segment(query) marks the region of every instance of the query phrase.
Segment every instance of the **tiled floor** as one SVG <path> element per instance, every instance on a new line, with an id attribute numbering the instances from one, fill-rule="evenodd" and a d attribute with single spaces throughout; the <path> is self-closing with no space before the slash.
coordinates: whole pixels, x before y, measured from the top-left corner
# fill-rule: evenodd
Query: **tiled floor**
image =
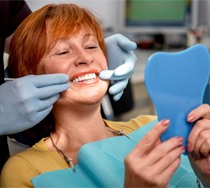
<path id="1" fill-rule="evenodd" d="M 134 103 L 134 108 L 128 112 L 125 113 L 119 116 L 117 116 L 115 120 L 127 121 L 128 120 L 132 118 L 142 114 L 145 115 L 155 115 L 155 110 L 151 100 L 149 96 L 145 87 L 144 83 L 134 83 L 136 84 L 132 84 L 133 97 L 135 102 Z"/>

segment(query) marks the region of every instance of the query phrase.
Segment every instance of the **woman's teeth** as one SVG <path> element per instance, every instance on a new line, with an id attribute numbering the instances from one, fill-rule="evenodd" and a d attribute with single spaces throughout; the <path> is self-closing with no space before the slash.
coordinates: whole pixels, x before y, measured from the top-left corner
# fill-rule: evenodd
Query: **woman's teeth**
<path id="1" fill-rule="evenodd" d="M 75 83 L 87 80 L 91 79 L 95 79 L 96 78 L 96 74 L 94 73 L 89 73 L 91 74 L 86 74 L 82 76 L 80 76 L 77 78 L 73 79 L 73 83 L 74 81 Z"/>

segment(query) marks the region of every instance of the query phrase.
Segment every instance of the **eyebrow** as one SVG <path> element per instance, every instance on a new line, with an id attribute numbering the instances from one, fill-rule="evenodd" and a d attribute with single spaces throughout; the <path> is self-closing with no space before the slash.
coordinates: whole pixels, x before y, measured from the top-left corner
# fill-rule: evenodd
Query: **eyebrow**
<path id="1" fill-rule="evenodd" d="M 83 36 L 84 40 L 86 40 L 90 38 L 90 37 L 94 37 L 92 38 L 97 39 L 96 36 L 90 33 L 88 33 Z"/>

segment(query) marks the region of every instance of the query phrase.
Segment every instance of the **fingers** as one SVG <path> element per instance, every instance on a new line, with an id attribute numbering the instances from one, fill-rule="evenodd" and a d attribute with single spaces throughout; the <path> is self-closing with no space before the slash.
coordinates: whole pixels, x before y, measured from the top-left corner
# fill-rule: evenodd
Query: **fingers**
<path id="1" fill-rule="evenodd" d="M 128 83 L 128 79 L 120 81 L 119 81 L 113 84 L 109 89 L 109 93 L 113 95 L 117 94 L 118 93 L 119 93 L 125 89 Z"/>
<path id="2" fill-rule="evenodd" d="M 61 95 L 57 94 L 55 95 L 54 95 L 46 99 L 42 100 L 39 101 L 39 104 L 37 104 L 38 108 L 37 112 L 38 111 L 39 112 L 47 109 L 53 106 L 53 104 L 57 101 L 60 96 Z"/>
<path id="3" fill-rule="evenodd" d="M 41 111 L 37 112 L 35 116 L 34 115 L 34 120 L 35 124 L 36 124 L 43 120 L 51 111 L 53 107 L 54 106 L 49 106 L 49 107 Z M 32 124 L 31 127 L 33 126 Z"/>
<path id="4" fill-rule="evenodd" d="M 194 147 L 196 140 L 197 140 L 200 133 L 201 132 L 204 130 L 209 129 L 210 127 L 210 120 L 203 119 L 198 121 L 197 121 L 193 127 L 188 137 L 188 143 L 190 143 L 192 147 Z"/>
<path id="5" fill-rule="evenodd" d="M 197 140 L 194 146 L 194 147 L 193 151 L 197 154 L 201 153 L 205 155 L 208 154 L 209 150 L 210 152 L 209 141 L 210 137 L 209 136 L 210 134 L 210 130 L 206 130 L 202 131 L 199 135 Z"/>
<path id="6" fill-rule="evenodd" d="M 122 80 L 124 81 L 119 81 L 117 82 L 109 88 L 109 92 L 112 96 L 113 94 L 113 99 L 114 101 L 118 101 L 121 97 L 123 94 L 123 92 L 126 87 L 128 83 L 128 80 Z"/>
<path id="7" fill-rule="evenodd" d="M 112 70 L 104 70 L 100 72 L 99 75 L 100 79 L 108 80 L 112 80 L 112 75 L 113 77 L 114 71 Z"/>
<path id="8" fill-rule="evenodd" d="M 160 135 L 168 128 L 170 121 L 166 119 L 164 119 L 156 124 L 154 128 L 146 134 L 143 138 L 137 145 L 132 152 L 137 156 L 143 156 L 150 152 L 156 144 L 156 142 L 160 139 Z"/>
<path id="9" fill-rule="evenodd" d="M 210 148 L 210 138 L 209 137 L 205 139 L 199 150 L 201 151 L 199 152 L 203 154 L 202 155 L 206 156 L 205 157 L 209 156 Z M 210 133 L 210 132 L 206 133 L 208 132 L 205 133 L 209 135 Z"/>
<path id="10" fill-rule="evenodd" d="M 162 171 L 158 174 L 161 174 L 157 177 L 159 178 L 163 185 L 168 185 L 169 182 L 172 176 L 175 172 L 179 166 L 181 162 L 180 155 L 181 155 L 180 153 L 179 157 L 178 157 L 172 162 L 168 166 L 166 170 Z M 166 162 L 166 160 L 164 164 L 168 163 Z"/>
<path id="11" fill-rule="evenodd" d="M 128 61 L 118 67 L 114 70 L 104 70 L 99 73 L 100 80 L 101 79 L 108 80 L 112 80 L 116 81 L 125 79 L 129 79 L 133 72 L 135 64 L 133 61 L 133 64 L 130 60 L 128 63 Z"/>
<path id="12" fill-rule="evenodd" d="M 187 148 L 188 152 L 193 152 L 196 157 L 199 157 L 200 155 L 201 154 L 205 156 L 208 156 L 210 149 L 210 125 L 210 109 L 209 105 L 205 104 L 203 104 L 189 113 L 190 114 L 186 117 L 189 122 L 193 122 L 197 121 L 193 127 L 188 137 L 188 141 Z"/>
<path id="13" fill-rule="evenodd" d="M 118 39 L 118 43 L 121 48 L 127 51 L 131 51 L 137 48 L 137 44 L 136 43 L 132 41 L 120 34 L 117 34 Z"/>
<path id="14" fill-rule="evenodd" d="M 24 105 L 24 110 L 23 112 L 29 116 L 33 116 L 32 117 L 36 114 L 45 110 L 49 108 L 52 108 L 53 104 L 56 102 L 60 95 L 58 94 L 56 95 L 55 95 L 43 100 L 40 100 L 36 98 L 26 101 Z"/>
<path id="15" fill-rule="evenodd" d="M 24 77 L 24 79 L 30 79 L 30 81 L 34 83 L 34 85 L 38 88 L 47 86 L 63 84 L 68 82 L 69 78 L 67 75 L 63 74 L 48 74 L 44 75 L 40 75 L 27 77 Z"/>
<path id="16" fill-rule="evenodd" d="M 206 104 L 203 104 L 193 110 L 188 114 L 187 119 L 188 122 L 192 122 L 196 121 L 201 118 L 205 118 L 210 119 L 210 106 Z"/>
<path id="17" fill-rule="evenodd" d="M 131 75 L 133 73 L 135 65 L 135 61 L 130 60 L 126 60 L 125 62 L 114 70 L 114 75 L 120 79 L 122 79 L 126 77 L 127 78 L 128 76 L 126 75 Z"/>
<path id="18" fill-rule="evenodd" d="M 184 148 L 184 146 L 182 146 L 183 140 L 183 138 L 179 137 L 175 137 L 173 138 L 172 138 L 155 147 L 148 155 L 143 158 L 144 160 L 145 165 L 148 166 L 149 166 L 156 170 L 155 171 L 154 173 L 156 174 L 158 178 L 164 177 L 166 181 L 167 179 L 168 181 L 177 168 L 180 162 L 180 158 L 181 154 L 185 151 Z M 164 180 L 163 178 L 162 181 L 164 181 Z"/>
<path id="19" fill-rule="evenodd" d="M 114 76 L 114 71 L 106 70 L 102 71 L 101 71 L 99 75 L 100 79 L 110 80 L 114 80 L 117 82 L 113 82 L 111 87 L 109 89 L 109 93 L 112 95 L 114 95 L 113 98 L 114 101 L 118 101 L 121 97 L 123 93 L 123 91 L 126 87 L 128 83 L 128 80 L 127 75 L 122 76 L 127 78 L 126 79 L 120 80 L 122 77 L 120 78 L 116 76 Z"/>
<path id="20" fill-rule="evenodd" d="M 122 91 L 119 93 L 114 95 L 113 98 L 114 101 L 118 101 L 121 97 L 123 95 L 123 91 Z"/>
<path id="21" fill-rule="evenodd" d="M 42 120 L 50 113 L 53 107 L 53 104 L 56 102 L 60 95 L 58 94 L 59 95 L 55 95 L 45 100 L 39 100 L 31 101 L 25 105 L 26 111 L 24 114 L 27 115 L 26 120 L 27 120 L 32 123 L 30 123 L 28 124 L 28 128 L 29 128 L 40 122 Z"/>
<path id="22" fill-rule="evenodd" d="M 210 151 L 209 143 L 210 135 L 210 120 L 202 119 L 204 120 L 199 120 L 194 126 L 188 138 L 188 144 L 187 148 L 189 152 L 193 152 L 192 151 L 196 154 L 199 155 L 200 151 L 202 154 L 204 149 L 204 155 L 207 153 L 207 148 L 209 148 L 208 150 Z M 202 147 L 203 149 L 201 149 Z"/>
<path id="23" fill-rule="evenodd" d="M 169 153 L 163 157 L 156 163 L 154 165 L 152 169 L 150 170 L 154 169 L 156 170 L 155 175 L 152 177 L 157 179 L 153 181 L 162 183 L 159 184 L 164 185 L 168 185 L 169 182 L 172 176 L 175 172 L 180 164 L 181 160 L 180 157 L 183 152 L 184 152 L 184 148 L 178 147 L 177 148 L 173 150 Z"/>
<path id="24" fill-rule="evenodd" d="M 57 85 L 53 85 L 40 88 L 38 88 L 38 92 L 37 95 L 39 98 L 40 99 L 46 99 L 53 96 L 58 94 L 66 90 L 70 87 L 70 83 L 65 83 L 63 84 Z"/>
<path id="25" fill-rule="evenodd" d="M 182 137 L 174 137 L 164 142 L 153 149 L 148 155 L 148 157 L 153 156 L 151 161 L 150 161 L 153 165 L 153 163 L 157 163 L 160 165 L 159 169 L 164 170 L 168 166 L 166 163 L 167 160 L 170 164 L 171 163 L 179 156 L 184 152 L 183 139 Z M 168 154 L 169 153 L 171 154 Z"/>
<path id="26" fill-rule="evenodd" d="M 135 185 L 139 183 L 138 185 L 144 185 L 149 187 L 152 186 L 163 186 L 167 185 L 171 177 L 174 173 L 178 167 L 180 163 L 180 156 L 184 151 L 184 147 L 182 146 L 183 138 L 177 137 L 172 138 L 164 142 L 160 143 L 160 135 L 168 128 L 169 124 L 169 120 L 162 120 L 153 127 L 153 129 L 146 134 L 143 138 L 137 145 L 128 155 L 125 159 L 125 164 L 126 172 L 129 177 L 125 177 L 127 185 L 132 184 L 130 185 Z M 129 183 L 130 177 L 131 181 Z"/>

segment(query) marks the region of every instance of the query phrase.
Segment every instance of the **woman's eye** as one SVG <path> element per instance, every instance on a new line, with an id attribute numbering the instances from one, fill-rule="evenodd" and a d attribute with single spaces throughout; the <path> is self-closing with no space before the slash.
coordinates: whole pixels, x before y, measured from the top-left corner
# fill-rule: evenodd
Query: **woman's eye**
<path id="1" fill-rule="evenodd" d="M 90 49 L 95 49 L 99 47 L 96 45 L 92 45 L 85 48 Z"/>
<path id="2" fill-rule="evenodd" d="M 68 53 L 68 51 L 64 51 L 56 53 L 56 55 L 64 55 Z"/>

